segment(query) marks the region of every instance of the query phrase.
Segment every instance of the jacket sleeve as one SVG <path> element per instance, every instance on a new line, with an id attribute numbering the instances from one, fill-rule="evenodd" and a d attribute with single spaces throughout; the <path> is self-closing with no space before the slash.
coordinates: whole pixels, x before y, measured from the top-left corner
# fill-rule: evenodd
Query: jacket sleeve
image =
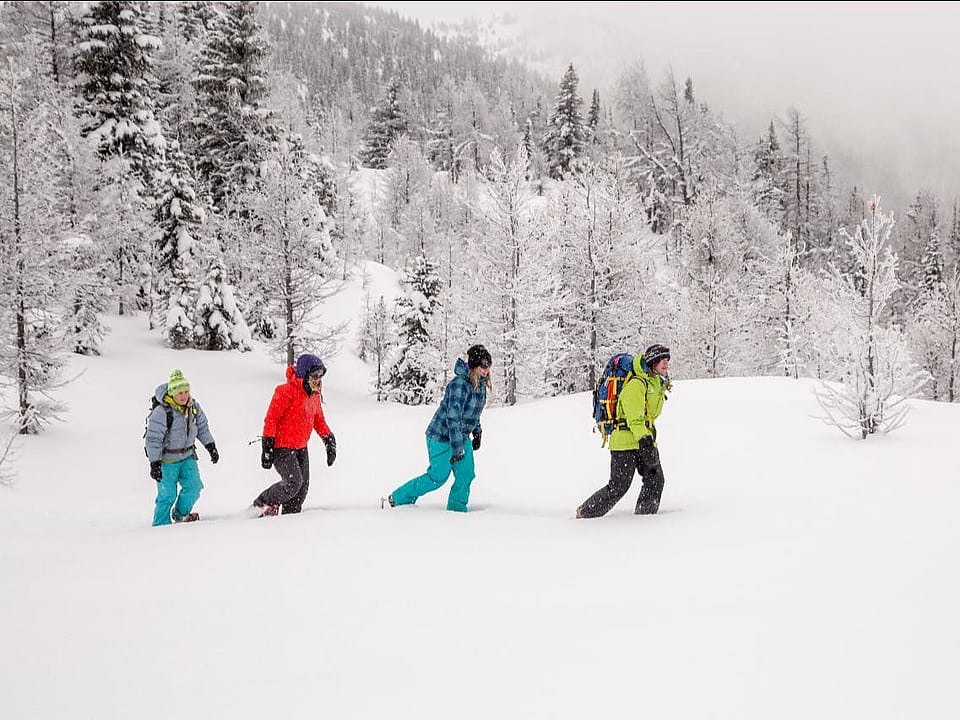
<path id="1" fill-rule="evenodd" d="M 150 462 L 154 462 L 161 459 L 163 452 L 163 446 L 167 431 L 166 418 L 166 410 L 161 404 L 154 408 L 149 416 L 145 436 L 145 451 Z"/>
<path id="2" fill-rule="evenodd" d="M 264 437 L 276 437 L 277 432 L 280 419 L 286 412 L 291 402 L 289 393 L 286 385 L 281 385 L 276 388 L 273 395 L 264 420 L 262 435 Z"/>
<path id="3" fill-rule="evenodd" d="M 463 430 L 463 415 L 466 398 L 463 388 L 464 383 L 455 380 L 448 385 L 445 394 L 444 404 L 446 408 L 446 420 L 451 448 L 455 455 L 463 448 L 464 443 Z"/>
<path id="4" fill-rule="evenodd" d="M 324 414 L 321 406 L 318 402 L 318 408 L 316 413 L 314 416 L 314 429 L 320 437 L 325 437 L 333 433 L 332 432 L 325 420 Z"/>
<path id="5" fill-rule="evenodd" d="M 646 400 L 647 384 L 641 377 L 635 377 L 626 383 L 621 391 L 620 406 L 629 430 L 633 435 L 637 443 L 644 437 L 652 434 L 649 425 L 653 423 L 647 416 L 647 404 Z"/>
<path id="6" fill-rule="evenodd" d="M 207 417 L 201 406 L 197 402 L 196 406 L 197 412 L 196 418 L 197 432 L 197 436 L 201 444 L 205 446 L 215 441 L 210 431 Z"/>

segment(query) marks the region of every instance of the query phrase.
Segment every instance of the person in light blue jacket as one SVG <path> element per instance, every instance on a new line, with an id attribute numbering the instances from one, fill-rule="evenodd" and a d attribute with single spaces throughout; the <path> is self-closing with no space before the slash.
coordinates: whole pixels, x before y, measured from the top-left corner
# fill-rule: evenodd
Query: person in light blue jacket
<path id="1" fill-rule="evenodd" d="M 447 385 L 443 398 L 426 431 L 429 466 L 426 472 L 395 489 L 390 495 L 381 499 L 381 508 L 388 504 L 392 507 L 413 504 L 420 496 L 441 487 L 453 472 L 454 480 L 448 495 L 447 510 L 466 513 L 472 481 L 475 477 L 474 452 L 480 449 L 482 431 L 480 419 L 491 384 L 489 375 L 492 361 L 489 351 L 482 345 L 474 345 L 467 351 L 467 362 L 460 358 L 455 362 L 454 377 Z"/>
<path id="2" fill-rule="evenodd" d="M 192 511 L 203 487 L 200 476 L 194 444 L 197 439 L 203 444 L 214 464 L 218 462 L 219 454 L 204 411 L 191 396 L 190 385 L 180 370 L 173 370 L 168 382 L 158 386 L 155 391 L 154 406 L 149 417 L 145 434 L 145 451 L 150 462 L 150 476 L 158 483 L 153 522 L 154 526 L 199 520 L 199 514 Z"/>

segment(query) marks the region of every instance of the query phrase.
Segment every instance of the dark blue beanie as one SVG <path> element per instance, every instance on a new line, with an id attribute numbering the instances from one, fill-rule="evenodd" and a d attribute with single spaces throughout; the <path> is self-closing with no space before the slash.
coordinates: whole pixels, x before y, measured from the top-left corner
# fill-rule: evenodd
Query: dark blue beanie
<path id="1" fill-rule="evenodd" d="M 295 375 L 300 378 L 304 378 L 314 369 L 319 368 L 326 372 L 325 366 L 321 359 L 315 355 L 311 354 L 303 354 L 297 358 L 295 369 Z"/>

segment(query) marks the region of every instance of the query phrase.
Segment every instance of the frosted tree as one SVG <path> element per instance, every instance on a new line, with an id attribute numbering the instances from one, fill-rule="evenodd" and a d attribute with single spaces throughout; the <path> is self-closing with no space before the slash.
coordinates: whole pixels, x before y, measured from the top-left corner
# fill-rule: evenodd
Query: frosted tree
<path id="1" fill-rule="evenodd" d="M 782 186 L 783 166 L 784 161 L 776 131 L 775 124 L 771 120 L 766 135 L 759 139 L 753 153 L 753 171 L 752 180 L 753 202 L 763 212 L 765 217 L 780 227 L 784 227 L 784 190 Z"/>
<path id="2" fill-rule="evenodd" d="M 49 212 L 53 182 L 51 148 L 56 141 L 49 110 L 39 99 L 36 86 L 37 76 L 30 71 L 37 67 L 28 57 L 36 55 L 36 45 L 26 44 L 15 49 L 26 54 L 28 59 L 7 56 L 0 67 L 0 186 L 7 188 L 0 201 L 0 325 L 0 373 L 15 386 L 16 405 L 11 412 L 20 434 L 34 434 L 55 418 L 62 406 L 50 395 L 58 384 L 58 377 L 65 360 L 59 309 L 63 301 L 58 219 Z"/>
<path id="3" fill-rule="evenodd" d="M 227 281 L 222 263 L 215 259 L 212 264 L 206 278 L 199 289 L 195 308 L 187 308 L 174 303 L 177 298 L 186 298 L 186 293 L 171 296 L 170 310 L 167 322 L 171 341 L 176 346 L 172 333 L 174 328 L 179 329 L 181 323 L 186 323 L 191 315 L 194 319 L 191 342 L 199 349 L 219 351 L 238 349 L 242 351 L 252 350 L 251 334 L 238 305 L 233 288 Z"/>
<path id="4" fill-rule="evenodd" d="M 587 163 L 575 182 L 555 197 L 551 214 L 556 224 L 551 234 L 561 241 L 564 285 L 572 295 L 561 319 L 566 349 L 564 361 L 564 392 L 578 392 L 594 387 L 597 371 L 611 354 L 634 349 L 640 342 L 639 331 L 647 333 L 646 323 L 659 324 L 654 305 L 644 301 L 657 295 L 649 265 L 652 261 L 653 247 L 644 238 L 645 224 L 642 220 L 642 209 L 634 192 L 623 157 L 616 156 L 599 163 Z"/>
<path id="5" fill-rule="evenodd" d="M 405 270 L 401 281 L 406 294 L 397 301 L 395 316 L 398 352 L 389 369 L 383 385 L 383 392 L 388 399 L 408 405 L 419 405 L 429 403 L 436 399 L 441 390 L 439 380 L 442 376 L 441 358 L 432 335 L 432 321 L 437 309 L 440 284 L 435 264 L 423 254 L 412 259 Z"/>
<path id="6" fill-rule="evenodd" d="M 834 270 L 823 285 L 823 290 L 840 309 L 840 319 L 831 343 L 824 343 L 823 351 L 835 367 L 838 383 L 823 383 L 817 395 L 827 421 L 851 437 L 865 438 L 880 431 L 889 432 L 902 425 L 908 409 L 905 400 L 919 391 L 926 379 L 910 358 L 903 335 L 898 328 L 883 325 L 890 301 L 899 286 L 897 278 L 897 258 L 890 248 L 890 236 L 894 226 L 894 216 L 883 214 L 878 196 L 873 196 L 867 206 L 867 215 L 852 236 L 844 230 L 839 234 L 848 245 L 861 271 L 861 282 L 855 277 L 843 276 Z"/>
<path id="7" fill-rule="evenodd" d="M 681 255 L 680 278 L 682 289 L 679 316 L 684 319 L 680 334 L 682 344 L 690 353 L 689 366 L 697 376 L 719 377 L 733 370 L 742 373 L 759 373 L 775 365 L 777 356 L 773 347 L 765 343 L 763 330 L 767 287 L 770 277 L 768 263 L 776 236 L 775 231 L 752 206 L 736 199 L 720 195 L 715 188 L 703 190 L 696 204 L 691 207 L 681 232 Z"/>
<path id="8" fill-rule="evenodd" d="M 488 165 L 489 180 L 482 183 L 480 197 L 474 202 L 473 211 L 477 219 L 468 250 L 474 275 L 465 281 L 464 288 L 484 312 L 476 313 L 476 336 L 482 338 L 497 359 L 504 402 L 513 405 L 525 392 L 532 396 L 556 393 L 557 363 L 563 362 L 559 353 L 551 354 L 548 349 L 559 346 L 560 320 L 564 307 L 559 245 L 547 230 L 547 214 L 542 197 L 534 203 L 534 192 L 526 182 L 527 157 L 520 145 L 508 163 L 499 152 L 492 153 Z"/>
<path id="9" fill-rule="evenodd" d="M 198 179 L 208 187 L 218 208 L 222 208 L 225 197 L 252 183 L 277 134 L 272 122 L 272 114 L 265 101 L 268 90 L 265 67 L 268 45 L 257 18 L 257 2 L 240 1 L 218 4 L 218 14 L 204 37 L 193 85 L 197 93 L 197 114 L 193 121 L 190 133 L 193 139 L 192 150 L 197 159 Z"/>
<path id="10" fill-rule="evenodd" d="M 363 166 L 376 169 L 382 169 L 386 167 L 387 158 L 395 142 L 408 131 L 408 122 L 400 103 L 400 80 L 394 79 L 389 83 L 384 97 L 380 104 L 373 108 L 370 123 L 367 128 L 363 148 L 360 155 Z"/>
<path id="11" fill-rule="evenodd" d="M 395 343 L 396 332 L 390 312 L 382 295 L 373 303 L 368 293 L 365 300 L 365 308 L 359 333 L 358 357 L 368 363 L 374 364 L 375 368 L 374 388 L 378 402 L 385 400 L 384 383 L 389 355 Z"/>
<path id="12" fill-rule="evenodd" d="M 926 397 L 955 403 L 957 396 L 957 373 L 960 349 L 960 271 L 956 270 L 952 275 L 924 290 L 919 297 L 915 308 L 907 317 L 907 331 L 911 346 L 921 367 L 929 374 L 930 380 L 926 387 Z"/>
<path id="13" fill-rule="evenodd" d="M 111 292 L 106 277 L 106 267 L 94 243 L 86 236 L 68 238 L 67 247 L 73 247 L 72 257 L 69 263 L 72 276 L 69 283 L 70 297 L 66 307 L 64 323 L 67 331 L 67 342 L 75 354 L 100 356 L 100 346 L 107 333 L 107 328 L 103 325 L 102 317 L 107 310 Z"/>
<path id="14" fill-rule="evenodd" d="M 547 129 L 542 141 L 542 145 L 547 158 L 549 173 L 552 178 L 562 178 L 576 170 L 577 161 L 584 155 L 587 135 L 582 114 L 583 99 L 577 93 L 579 79 L 571 62 L 562 78 L 554 108 L 547 125 Z"/>
<path id="15" fill-rule="evenodd" d="M 397 353 L 391 364 L 383 385 L 383 392 L 388 399 L 408 405 L 421 405 L 432 402 L 441 391 L 439 379 L 442 375 L 440 354 L 433 339 L 433 317 L 436 313 L 440 288 L 436 265 L 424 255 L 419 255 L 411 260 L 405 269 L 401 280 L 404 290 L 404 296 L 398 299 L 394 319 L 397 330 Z"/>
<path id="16" fill-rule="evenodd" d="M 75 48 L 75 64 L 79 89 L 84 101 L 81 108 L 84 135 L 96 139 L 101 157 L 123 157 L 130 161 L 133 172 L 148 193 L 164 155 L 165 142 L 154 114 L 154 101 L 150 80 L 154 54 L 160 46 L 160 40 L 147 32 L 144 26 L 144 11 L 141 2 L 106 1 L 91 3 L 87 12 L 80 19 L 79 40 Z"/>
<path id="17" fill-rule="evenodd" d="M 312 178 L 313 167 L 299 137 L 283 138 L 268 156 L 261 171 L 261 189 L 249 197 L 249 210 L 261 229 L 259 248 L 261 261 L 256 283 L 267 302 L 267 315 L 277 321 L 279 332 L 273 342 L 275 353 L 291 365 L 297 355 L 309 351 L 329 355 L 335 352 L 341 327 L 326 326 L 317 315 L 321 302 L 339 287 L 337 256 L 329 234 L 331 224 L 323 209 Z"/>

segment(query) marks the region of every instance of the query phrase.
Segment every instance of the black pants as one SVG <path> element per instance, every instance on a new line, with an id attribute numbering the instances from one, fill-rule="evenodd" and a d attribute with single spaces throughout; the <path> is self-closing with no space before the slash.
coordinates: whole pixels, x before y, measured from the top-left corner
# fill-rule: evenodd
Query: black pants
<path id="1" fill-rule="evenodd" d="M 590 518 L 604 516 L 626 494 L 632 484 L 634 472 L 639 473 L 642 479 L 642 488 L 638 498 L 635 513 L 640 514 L 651 514 L 657 512 L 664 485 L 664 478 L 657 448 L 652 438 L 646 437 L 641 440 L 639 450 L 611 451 L 610 482 L 591 496 L 579 507 L 579 517 Z"/>
<path id="2" fill-rule="evenodd" d="M 307 448 L 298 449 L 282 448 L 275 448 L 274 453 L 274 467 L 282 479 L 275 483 L 261 493 L 256 499 L 254 504 L 259 506 L 274 505 L 282 505 L 282 514 L 300 513 L 309 488 L 309 458 Z"/>

